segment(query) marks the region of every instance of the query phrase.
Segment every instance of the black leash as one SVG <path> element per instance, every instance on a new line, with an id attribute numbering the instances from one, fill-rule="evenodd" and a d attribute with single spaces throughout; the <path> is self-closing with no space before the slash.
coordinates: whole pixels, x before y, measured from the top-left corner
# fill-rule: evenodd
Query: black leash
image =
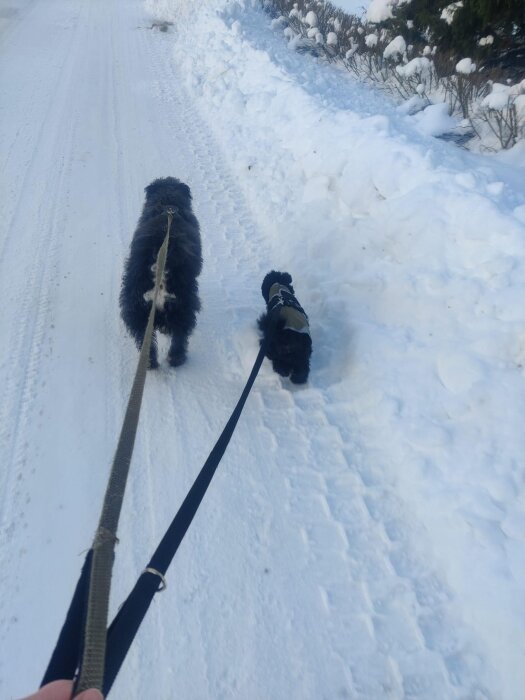
<path id="1" fill-rule="evenodd" d="M 183 539 L 202 501 L 231 438 L 251 389 L 264 359 L 266 344 L 262 344 L 248 380 L 239 400 L 224 429 L 174 518 L 146 567 L 109 628 L 107 640 L 106 669 L 103 689 L 104 695 L 108 694 L 144 617 L 156 592 L 166 587 L 165 574 Z"/>
<path id="2" fill-rule="evenodd" d="M 104 695 L 108 694 L 155 594 L 166 587 L 165 574 L 189 527 L 201 503 L 228 445 L 265 356 L 268 338 L 262 344 L 247 382 L 239 400 L 226 425 L 190 490 L 148 564 L 108 629 L 105 644 L 105 670 L 102 688 Z M 93 554 L 91 549 L 86 558 L 69 610 L 47 670 L 41 685 L 53 680 L 74 678 L 82 650 L 82 639 L 80 635 L 85 615 L 87 593 L 89 585 L 90 558 Z"/>

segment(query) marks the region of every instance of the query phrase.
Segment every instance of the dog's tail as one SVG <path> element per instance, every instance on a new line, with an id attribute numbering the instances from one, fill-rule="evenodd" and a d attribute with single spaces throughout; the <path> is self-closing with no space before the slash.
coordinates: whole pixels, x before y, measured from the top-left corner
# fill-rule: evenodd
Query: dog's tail
<path id="1" fill-rule="evenodd" d="M 265 276 L 265 277 L 262 283 L 261 289 L 263 297 L 266 303 L 268 303 L 270 290 L 273 284 L 278 283 L 289 286 L 291 292 L 293 295 L 292 279 L 291 275 L 287 272 L 272 271 Z"/>

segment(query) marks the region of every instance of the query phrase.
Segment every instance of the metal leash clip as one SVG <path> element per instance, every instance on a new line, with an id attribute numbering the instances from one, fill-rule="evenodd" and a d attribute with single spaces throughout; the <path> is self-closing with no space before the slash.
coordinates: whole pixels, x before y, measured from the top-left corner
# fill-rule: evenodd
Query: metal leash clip
<path id="1" fill-rule="evenodd" d="M 157 570 L 151 567 L 146 567 L 143 571 L 142 573 L 150 573 L 159 577 L 160 579 L 160 583 L 157 592 L 161 592 L 167 588 L 167 582 L 163 574 Z"/>

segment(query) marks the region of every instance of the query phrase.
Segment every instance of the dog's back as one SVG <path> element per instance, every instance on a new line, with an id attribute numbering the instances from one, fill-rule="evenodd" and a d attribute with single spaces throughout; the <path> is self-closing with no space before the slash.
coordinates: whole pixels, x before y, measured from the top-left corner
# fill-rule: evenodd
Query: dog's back
<path id="1" fill-rule="evenodd" d="M 188 337 L 196 324 L 196 315 L 200 308 L 197 279 L 202 267 L 202 254 L 199 224 L 193 212 L 191 193 L 188 186 L 174 177 L 157 179 L 145 188 L 146 198 L 140 218 L 131 243 L 130 253 L 125 265 L 120 298 L 121 314 L 125 324 L 139 347 L 141 344 L 153 295 L 156 259 L 167 230 L 168 210 L 172 212 L 172 220 L 164 278 L 161 282 L 161 292 L 158 298 L 155 328 L 172 336 L 172 357 L 184 357 Z"/>
<path id="2" fill-rule="evenodd" d="M 282 376 L 289 376 L 291 381 L 295 383 L 303 383 L 307 381 L 309 373 L 312 348 L 308 317 L 296 298 L 290 273 L 284 272 L 272 271 L 265 276 L 261 288 L 262 293 L 267 305 L 267 310 L 258 320 L 258 325 L 263 337 L 261 342 L 266 342 L 266 355 L 272 362 L 273 369 Z"/>

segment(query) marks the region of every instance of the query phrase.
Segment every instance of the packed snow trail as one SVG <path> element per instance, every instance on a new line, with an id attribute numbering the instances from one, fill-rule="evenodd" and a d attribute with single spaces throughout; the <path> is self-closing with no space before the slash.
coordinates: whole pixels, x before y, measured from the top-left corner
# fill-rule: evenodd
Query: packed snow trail
<path id="1" fill-rule="evenodd" d="M 148 2 L 158 17 L 176 22 L 169 34 L 151 31 L 152 17 L 139 1 L 18 0 L 1 23 L 2 165 L 8 187 L 1 203 L 0 288 L 4 304 L 1 320 L 1 406 L 0 695 L 11 699 L 35 689 L 45 667 L 92 536 L 138 354 L 118 318 L 118 293 L 123 260 L 143 201 L 143 187 L 157 176 L 174 175 L 189 183 L 203 234 L 202 309 L 184 368 L 150 373 L 122 518 L 113 587 L 113 612 L 128 592 L 182 500 L 236 402 L 259 346 L 254 323 L 263 306 L 259 285 L 269 268 L 288 268 L 312 323 L 315 353 L 308 387 L 294 388 L 264 366 L 217 476 L 168 574 L 168 588 L 153 604 L 112 692 L 113 698 L 264 699 L 518 699 L 523 685 L 523 534 L 523 382 L 523 214 L 524 194 L 516 169 L 482 159 L 467 159 L 448 146 L 420 138 L 379 96 L 288 50 L 260 12 L 231 3 Z"/>

